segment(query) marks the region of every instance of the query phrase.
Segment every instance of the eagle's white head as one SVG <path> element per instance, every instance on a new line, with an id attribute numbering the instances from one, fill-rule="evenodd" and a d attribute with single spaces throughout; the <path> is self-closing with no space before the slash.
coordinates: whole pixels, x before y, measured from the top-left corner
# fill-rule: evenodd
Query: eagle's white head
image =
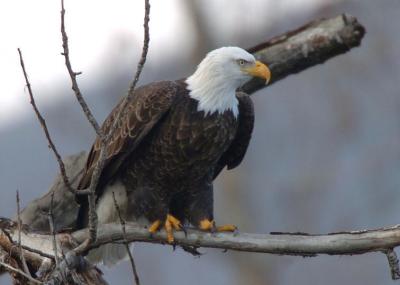
<path id="1" fill-rule="evenodd" d="M 253 77 L 260 77 L 266 80 L 266 84 L 270 80 L 271 74 L 267 66 L 260 62 L 255 60 L 254 56 L 243 49 L 236 47 L 223 47 L 214 50 L 208 53 L 198 66 L 194 74 L 187 78 L 186 82 L 188 86 L 189 96 L 198 101 L 198 111 L 204 111 L 205 115 L 212 114 L 216 112 L 221 113 L 227 110 L 231 110 L 236 118 L 238 114 L 238 101 L 235 95 L 237 89 Z"/>

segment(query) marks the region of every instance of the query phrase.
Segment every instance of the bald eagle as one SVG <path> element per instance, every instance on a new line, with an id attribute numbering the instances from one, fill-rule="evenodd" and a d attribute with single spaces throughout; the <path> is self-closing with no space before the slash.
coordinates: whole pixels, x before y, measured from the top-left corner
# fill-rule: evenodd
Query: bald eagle
<path id="1" fill-rule="evenodd" d="M 249 96 L 243 93 L 236 93 L 237 89 L 254 77 L 263 78 L 268 84 L 271 74 L 267 66 L 256 60 L 253 55 L 238 47 L 222 47 L 208 53 L 198 66 L 194 74 L 183 80 L 156 82 L 137 88 L 129 105 L 127 115 L 121 119 L 117 130 L 107 147 L 108 155 L 96 192 L 97 198 L 97 213 L 99 223 L 118 222 L 118 214 L 115 209 L 112 196 L 113 191 L 125 220 L 146 223 L 149 227 L 149 231 L 153 233 L 163 227 L 167 231 L 168 243 L 174 243 L 173 230 L 180 230 L 183 224 L 190 224 L 204 231 L 231 231 L 235 229 L 234 225 L 215 226 L 213 214 L 213 181 L 226 165 L 228 169 L 236 168 L 243 159 L 252 134 L 254 119 L 253 105 Z M 92 260 L 110 265 L 123 258 L 126 253 L 122 245 L 106 245 L 90 254 Z M 98 137 L 92 146 L 78 189 L 89 188 L 94 167 L 99 158 L 100 142 Z M 77 196 L 80 207 L 78 219 L 78 228 L 86 227 L 88 222 L 88 210 L 87 197 Z M 104 133 L 108 132 L 121 108 L 122 100 L 113 110 L 103 124 L 102 129 Z"/>

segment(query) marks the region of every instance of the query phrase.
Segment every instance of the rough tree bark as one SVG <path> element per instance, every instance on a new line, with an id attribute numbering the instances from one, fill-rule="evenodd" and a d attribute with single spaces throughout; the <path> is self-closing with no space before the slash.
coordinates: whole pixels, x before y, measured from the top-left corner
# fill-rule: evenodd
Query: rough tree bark
<path id="1" fill-rule="evenodd" d="M 400 228 L 396 226 L 391 228 L 366 231 L 320 235 L 272 233 L 268 235 L 252 234 L 212 234 L 191 230 L 186 238 L 182 233 L 176 233 L 176 243 L 181 246 L 222 248 L 234 250 L 309 256 L 320 254 L 358 254 L 374 251 L 381 251 L 387 254 L 394 278 L 399 275 L 397 257 L 392 249 L 400 244 Z M 353 16 L 341 15 L 333 18 L 318 20 L 262 43 L 248 50 L 254 54 L 256 58 L 269 65 L 272 72 L 272 83 L 320 63 L 345 52 L 359 45 L 365 33 L 363 26 Z M 47 194 L 29 204 L 21 213 L 21 220 L 26 225 L 23 229 L 21 244 L 25 248 L 24 253 L 27 261 L 35 274 L 45 264 L 50 265 L 54 256 L 52 237 L 49 233 L 48 217 L 42 214 L 50 208 L 51 194 L 54 190 L 54 201 L 53 212 L 56 231 L 73 228 L 78 207 L 73 196 L 64 183 L 62 177 L 58 176 Z M 62 261 L 59 269 L 46 272 L 61 284 L 66 273 L 68 278 L 75 277 L 91 284 L 106 284 L 98 270 L 91 265 L 78 260 L 79 264 L 71 269 L 67 265 L 75 261 L 74 256 L 66 255 L 71 261 L 66 265 Z M 17 267 L 19 261 L 18 252 L 12 249 L 16 243 L 17 229 L 15 223 L 7 219 L 0 219 L 0 259 L 13 259 Z M 146 229 L 127 223 L 126 232 L 128 241 L 136 241 L 160 243 L 165 242 L 165 233 L 161 232 L 151 237 Z M 83 152 L 65 159 L 66 171 L 73 187 L 75 188 L 87 155 Z M 124 240 L 120 225 L 101 225 L 98 229 L 98 239 L 94 246 L 109 242 L 120 242 Z M 68 234 L 57 234 L 58 247 L 66 252 L 89 236 L 86 229 Z M 250 94 L 266 86 L 260 81 L 253 80 L 243 87 L 244 91 Z M 17 274 L 16 279 L 27 280 Z M 45 280 L 46 275 L 42 275 L 39 280 Z"/>

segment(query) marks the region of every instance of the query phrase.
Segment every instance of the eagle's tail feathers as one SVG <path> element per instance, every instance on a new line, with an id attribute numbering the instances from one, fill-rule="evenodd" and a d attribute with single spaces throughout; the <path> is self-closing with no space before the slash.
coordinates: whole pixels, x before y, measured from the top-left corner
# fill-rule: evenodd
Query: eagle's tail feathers
<path id="1" fill-rule="evenodd" d="M 88 260 L 93 263 L 97 264 L 101 263 L 108 267 L 114 266 L 115 265 L 121 261 L 126 260 L 128 256 L 126 246 L 123 244 L 114 244 L 110 243 L 102 246 L 98 248 L 91 250 L 87 256 Z"/>

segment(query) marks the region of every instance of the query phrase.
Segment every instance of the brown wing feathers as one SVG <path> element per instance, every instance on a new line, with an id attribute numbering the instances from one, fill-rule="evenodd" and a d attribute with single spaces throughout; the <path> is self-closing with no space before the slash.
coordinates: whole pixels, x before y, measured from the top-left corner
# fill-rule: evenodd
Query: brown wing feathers
<path id="1" fill-rule="evenodd" d="M 214 173 L 214 179 L 216 178 L 226 165 L 228 170 L 236 167 L 240 164 L 244 157 L 248 147 L 251 137 L 254 125 L 254 107 L 251 98 L 246 94 L 239 91 L 236 95 L 239 101 L 239 111 L 238 126 L 236 135 L 230 146 L 226 152 L 222 155 L 215 168 Z"/>
<path id="2" fill-rule="evenodd" d="M 108 155 L 105 168 L 102 172 L 113 172 L 101 174 L 111 178 L 128 154 L 132 152 L 159 120 L 169 109 L 177 94 L 177 83 L 165 81 L 166 82 L 159 82 L 144 86 L 136 90 L 132 101 L 128 107 L 127 115 L 122 118 L 107 148 Z M 84 189 L 89 187 L 93 170 L 99 158 L 99 154 L 101 146 L 99 138 L 97 138 L 94 143 L 88 157 L 84 173 L 79 184 L 78 189 Z M 122 100 L 112 111 L 103 124 L 102 129 L 104 133 L 108 133 L 114 121 L 122 106 Z"/>

